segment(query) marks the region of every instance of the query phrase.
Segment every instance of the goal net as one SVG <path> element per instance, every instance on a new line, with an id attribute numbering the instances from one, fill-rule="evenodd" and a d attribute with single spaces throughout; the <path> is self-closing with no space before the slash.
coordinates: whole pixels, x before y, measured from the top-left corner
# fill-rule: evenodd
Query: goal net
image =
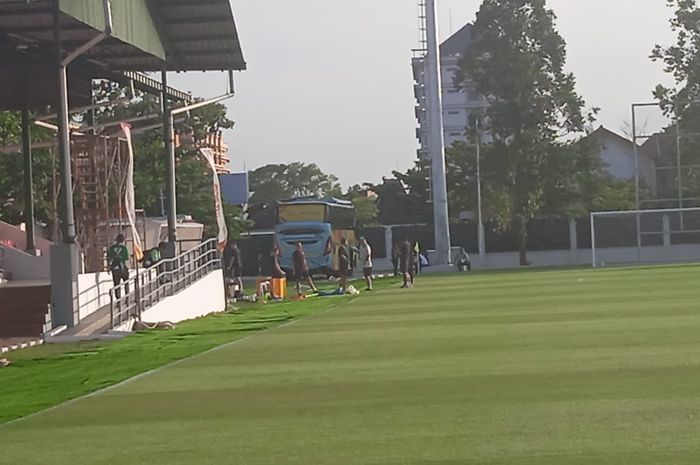
<path id="1" fill-rule="evenodd" d="M 602 212 L 592 212 L 590 220 L 591 247 L 593 268 L 615 264 L 700 262 L 700 208 L 684 208 L 682 209 L 666 209 Z"/>

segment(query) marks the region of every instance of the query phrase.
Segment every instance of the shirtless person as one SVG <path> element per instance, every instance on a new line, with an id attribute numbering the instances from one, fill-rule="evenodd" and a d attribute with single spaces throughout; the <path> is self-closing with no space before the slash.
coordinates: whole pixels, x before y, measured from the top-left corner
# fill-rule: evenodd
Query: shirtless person
<path id="1" fill-rule="evenodd" d="M 406 239 L 399 244 L 400 256 L 399 254 L 400 268 L 403 279 L 403 288 L 407 288 L 412 287 L 414 279 L 413 270 L 414 263 L 413 256 L 413 251 L 410 242 Z"/>
<path id="2" fill-rule="evenodd" d="M 298 242 L 295 250 L 292 256 L 294 274 L 296 281 L 296 287 L 298 295 L 302 295 L 301 288 L 302 280 L 309 285 L 314 293 L 318 292 L 317 288 L 316 288 L 310 275 L 309 269 L 302 243 Z"/>

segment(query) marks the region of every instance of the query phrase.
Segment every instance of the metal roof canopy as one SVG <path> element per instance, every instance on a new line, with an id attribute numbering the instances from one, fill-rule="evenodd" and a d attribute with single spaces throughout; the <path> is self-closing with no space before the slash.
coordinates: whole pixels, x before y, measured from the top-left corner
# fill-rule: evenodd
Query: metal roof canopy
<path id="1" fill-rule="evenodd" d="M 111 35 L 81 55 L 70 67 L 70 74 L 85 82 L 95 78 L 104 78 L 126 83 L 130 78 L 123 77 L 123 72 L 142 71 L 226 71 L 246 69 L 235 22 L 229 0 L 119 0 L 111 2 L 114 28 Z M 91 0 L 0 0 L 0 56 L 2 63 L 0 70 L 0 109 L 16 109 L 23 93 L 17 86 L 24 82 L 29 88 L 29 96 L 33 107 L 56 103 L 56 98 L 51 71 L 55 65 L 56 49 L 54 25 L 54 10 L 58 1 L 61 44 L 64 57 L 93 39 L 106 28 L 99 1 Z M 71 85 L 71 105 L 83 105 L 90 90 L 83 85 L 77 86 Z M 186 96 L 173 90 L 171 97 L 179 101 Z M 147 86 L 137 82 L 146 91 L 154 89 L 155 80 Z"/>
<path id="2" fill-rule="evenodd" d="M 165 62 L 168 71 L 246 70 L 246 67 L 231 6 L 228 0 L 119 0 L 112 3 L 115 27 L 113 36 L 88 51 L 82 58 L 97 62 L 115 71 L 162 71 Z M 52 0 L 0 0 L 0 34 L 14 37 L 34 45 L 54 45 Z M 101 15 L 101 9 L 94 0 L 58 0 L 61 11 L 61 33 L 63 50 L 68 52 L 77 48 L 94 37 L 96 31 L 104 31 L 104 21 Z M 139 25 L 146 30 L 136 30 Z M 145 14 L 151 18 L 141 18 Z"/>

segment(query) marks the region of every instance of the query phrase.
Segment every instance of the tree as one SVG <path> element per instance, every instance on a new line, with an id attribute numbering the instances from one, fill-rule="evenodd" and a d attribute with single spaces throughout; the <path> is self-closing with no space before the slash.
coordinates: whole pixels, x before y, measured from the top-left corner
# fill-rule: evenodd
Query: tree
<path id="1" fill-rule="evenodd" d="M 459 84 L 482 95 L 488 104 L 481 123 L 489 135 L 489 156 L 484 158 L 486 173 L 491 172 L 488 190 L 491 219 L 503 228 L 515 228 L 518 232 L 521 265 L 527 265 L 527 222 L 542 212 L 549 196 L 562 193 L 577 182 L 574 167 L 585 162 L 576 158 L 581 154 L 562 138 L 582 133 L 593 114 L 584 112 L 585 101 L 575 92 L 575 76 L 564 71 L 566 60 L 566 44 L 555 28 L 556 15 L 546 7 L 545 0 L 485 0 L 481 6 L 472 30 L 473 40 L 463 57 L 456 78 Z M 585 163 L 593 163 L 593 154 L 587 154 Z"/>
<path id="2" fill-rule="evenodd" d="M 393 171 L 393 177 L 383 179 L 381 184 L 373 185 L 372 189 L 377 195 L 378 220 L 380 224 L 391 225 L 424 223 L 431 221 L 430 206 L 428 194 L 428 182 L 426 178 L 427 173 L 422 162 L 416 162 L 416 165 L 405 172 Z"/>
<path id="3" fill-rule="evenodd" d="M 376 196 L 370 185 L 366 184 L 362 186 L 358 185 L 351 186 L 347 191 L 344 198 L 351 201 L 355 207 L 356 223 L 359 228 L 365 228 L 369 226 L 376 225 L 379 215 Z"/>
<path id="4" fill-rule="evenodd" d="M 299 162 L 294 162 L 290 164 L 272 164 L 263 166 L 249 173 L 249 180 L 253 195 L 251 199 L 251 204 L 266 204 L 297 197 L 338 197 L 342 196 L 342 190 L 337 177 L 325 173 L 315 164 L 306 164 Z"/>
<path id="5" fill-rule="evenodd" d="M 698 65 L 700 57 L 700 11 L 695 0 L 667 0 L 668 6 L 675 9 L 674 14 L 670 21 L 671 30 L 677 34 L 676 43 L 670 46 L 656 45 L 651 54 L 651 60 L 664 63 L 665 71 L 673 76 L 676 85 L 673 89 L 659 84 L 653 93 L 663 106 L 676 103 L 685 107 L 687 102 L 700 102 L 700 69 Z"/>
<path id="6" fill-rule="evenodd" d="M 675 10 L 670 22 L 671 30 L 677 34 L 676 43 L 668 46 L 658 45 L 652 50 L 651 60 L 664 63 L 664 70 L 673 76 L 675 83 L 673 87 L 658 85 L 653 94 L 667 115 L 674 117 L 674 123 L 663 130 L 662 143 L 675 145 L 676 124 L 680 127 L 682 132 L 697 133 L 700 126 L 700 11 L 696 0 L 667 0 L 667 4 Z M 700 164 L 700 140 L 696 137 L 684 137 L 679 140 L 682 157 L 683 198 L 695 198 L 700 187 L 700 170 L 691 167 Z M 668 152 L 672 153 L 677 149 L 673 146 Z M 684 206 L 690 206 L 688 201 Z"/>
<path id="7" fill-rule="evenodd" d="M 176 150 L 177 178 L 177 203 L 179 212 L 191 215 L 195 220 L 203 223 L 207 234 L 214 235 L 217 227 L 215 216 L 210 169 L 194 147 L 183 145 Z M 161 130 L 155 129 L 134 137 L 135 166 L 134 181 L 137 207 L 144 209 L 149 216 L 161 215 L 161 194 L 166 185 L 163 135 Z M 23 220 L 23 184 L 17 180 L 22 179 L 23 167 L 21 153 L 0 154 L 0 218 L 15 224 Z M 101 106 L 95 111 L 72 115 L 74 122 L 90 125 L 124 120 L 134 117 L 152 114 L 158 117 L 159 106 L 157 98 L 146 94 L 139 93 L 127 104 Z M 50 224 L 54 216 L 52 212 L 53 178 L 55 161 L 48 150 L 33 150 L 34 170 L 35 210 L 37 220 Z M 226 106 L 215 104 L 192 111 L 187 119 L 178 122 L 176 128 L 180 134 L 192 134 L 200 141 L 208 133 L 232 127 L 234 123 L 226 116 Z M 0 145 L 15 144 L 20 141 L 21 129 L 19 114 L 12 112 L 0 112 Z M 93 91 L 97 101 L 112 102 L 127 96 L 127 90 L 119 85 L 104 81 L 95 81 Z M 227 206 L 225 213 L 230 234 L 234 237 L 249 227 L 240 208 Z M 32 131 L 34 141 L 49 140 L 56 136 L 34 127 Z"/>
<path id="8" fill-rule="evenodd" d="M 22 181 L 24 174 L 24 157 L 20 151 L 0 153 L 0 219 L 11 224 L 18 224 L 25 221 L 24 194 L 24 185 Z M 55 160 L 48 149 L 32 149 L 34 175 L 33 184 L 35 194 L 34 203 L 36 221 L 51 226 L 55 215 L 52 199 Z M 6 111 L 0 113 L 0 146 L 19 144 L 21 140 L 21 118 L 19 113 Z M 46 130 L 33 126 L 32 131 L 32 141 L 38 142 L 47 140 L 51 137 Z"/>

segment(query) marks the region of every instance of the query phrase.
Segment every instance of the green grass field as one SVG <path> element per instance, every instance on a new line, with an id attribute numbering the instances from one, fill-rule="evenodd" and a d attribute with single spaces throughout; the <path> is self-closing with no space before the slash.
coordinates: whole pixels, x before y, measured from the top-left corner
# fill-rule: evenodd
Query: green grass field
<path id="1" fill-rule="evenodd" d="M 96 465 L 129 464 L 169 465 L 258 464 L 427 464 L 597 465 L 700 464 L 700 266 L 596 270 L 552 270 L 422 278 L 413 290 L 388 289 L 361 297 L 281 327 L 254 334 L 120 386 L 0 428 L 0 465 Z"/>

